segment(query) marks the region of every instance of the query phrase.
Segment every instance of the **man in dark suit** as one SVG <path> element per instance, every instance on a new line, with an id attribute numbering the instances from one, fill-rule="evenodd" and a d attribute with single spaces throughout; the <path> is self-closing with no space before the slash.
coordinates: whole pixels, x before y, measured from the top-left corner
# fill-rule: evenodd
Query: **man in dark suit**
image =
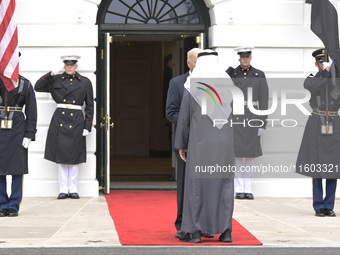
<path id="1" fill-rule="evenodd" d="M 173 138 L 176 134 L 177 123 L 184 89 L 184 85 L 187 78 L 193 70 L 196 64 L 198 54 L 202 50 L 198 48 L 194 48 L 187 52 L 187 64 L 190 70 L 186 73 L 182 75 L 176 77 L 170 80 L 166 103 L 166 118 L 174 124 L 174 131 Z M 180 238 L 187 233 L 180 231 L 181 227 L 183 207 L 184 182 L 185 176 L 185 162 L 180 158 L 178 148 L 172 147 L 175 152 L 177 164 L 177 217 L 175 222 L 175 226 L 177 230 L 176 238 Z"/>

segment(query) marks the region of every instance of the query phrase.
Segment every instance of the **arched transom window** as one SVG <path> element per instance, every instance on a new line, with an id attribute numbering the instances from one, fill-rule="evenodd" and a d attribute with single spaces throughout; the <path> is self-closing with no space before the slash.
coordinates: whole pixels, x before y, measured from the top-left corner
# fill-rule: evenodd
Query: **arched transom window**
<path id="1" fill-rule="evenodd" d="M 106 12 L 104 20 L 104 24 L 153 24 L 200 24 L 200 17 L 195 6 L 191 0 L 112 0 Z"/>

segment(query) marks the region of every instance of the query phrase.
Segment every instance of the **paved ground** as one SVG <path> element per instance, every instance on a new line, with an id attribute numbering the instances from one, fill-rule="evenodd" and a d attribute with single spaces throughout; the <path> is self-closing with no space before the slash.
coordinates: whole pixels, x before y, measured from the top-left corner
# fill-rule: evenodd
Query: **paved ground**
<path id="1" fill-rule="evenodd" d="M 81 247 L 122 248 L 115 230 L 113 221 L 110 216 L 104 196 L 100 194 L 99 198 L 82 198 L 78 200 L 58 200 L 54 198 L 24 198 L 19 217 L 10 218 L 6 217 L 0 218 L 0 248 L 19 247 Z M 257 198 L 252 201 L 235 201 L 234 217 L 263 243 L 263 248 L 283 247 L 333 247 L 340 248 L 340 210 L 339 217 L 327 217 L 321 218 L 315 217 L 312 210 L 310 198 Z M 4 254 L 7 249 L 1 249 L 0 254 Z M 339 198 L 335 204 L 339 204 Z"/>

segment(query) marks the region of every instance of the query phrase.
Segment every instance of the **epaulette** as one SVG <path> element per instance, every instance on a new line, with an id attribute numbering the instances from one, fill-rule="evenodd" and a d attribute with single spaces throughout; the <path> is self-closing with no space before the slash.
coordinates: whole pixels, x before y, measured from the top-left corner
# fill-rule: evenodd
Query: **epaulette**
<path id="1" fill-rule="evenodd" d="M 86 79 L 90 81 L 91 80 L 87 77 L 82 75 L 78 75 L 81 77 Z"/>
<path id="2" fill-rule="evenodd" d="M 20 78 L 23 80 L 29 81 L 28 80 L 28 79 L 21 75 L 20 74 Z"/>

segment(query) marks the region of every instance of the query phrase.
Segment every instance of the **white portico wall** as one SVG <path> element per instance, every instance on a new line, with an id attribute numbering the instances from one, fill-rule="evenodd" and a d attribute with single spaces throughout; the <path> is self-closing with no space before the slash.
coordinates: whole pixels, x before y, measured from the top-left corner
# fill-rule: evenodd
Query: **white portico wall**
<path id="1" fill-rule="evenodd" d="M 95 97 L 96 87 L 96 81 L 94 73 L 96 69 L 96 47 L 98 43 L 98 33 L 96 24 L 97 6 L 101 1 L 73 0 L 17 0 L 17 13 L 19 44 L 19 49 L 22 54 L 20 58 L 20 73 L 34 84 L 41 76 L 50 71 L 57 72 L 63 68 L 63 63 L 59 56 L 73 54 L 81 56 L 78 65 L 78 71 L 91 80 Z M 56 106 L 49 93 L 36 93 L 38 109 L 38 121 L 36 141 L 31 143 L 29 150 L 29 174 L 25 175 L 24 190 L 24 196 L 55 196 L 59 193 L 57 165 L 44 159 L 45 141 L 50 120 Z M 78 188 L 79 196 L 98 196 L 98 182 L 96 178 L 96 158 L 94 154 L 96 147 L 96 129 L 92 127 L 92 131 L 87 137 L 87 162 L 80 165 Z M 96 119 L 94 115 L 94 125 Z"/>

